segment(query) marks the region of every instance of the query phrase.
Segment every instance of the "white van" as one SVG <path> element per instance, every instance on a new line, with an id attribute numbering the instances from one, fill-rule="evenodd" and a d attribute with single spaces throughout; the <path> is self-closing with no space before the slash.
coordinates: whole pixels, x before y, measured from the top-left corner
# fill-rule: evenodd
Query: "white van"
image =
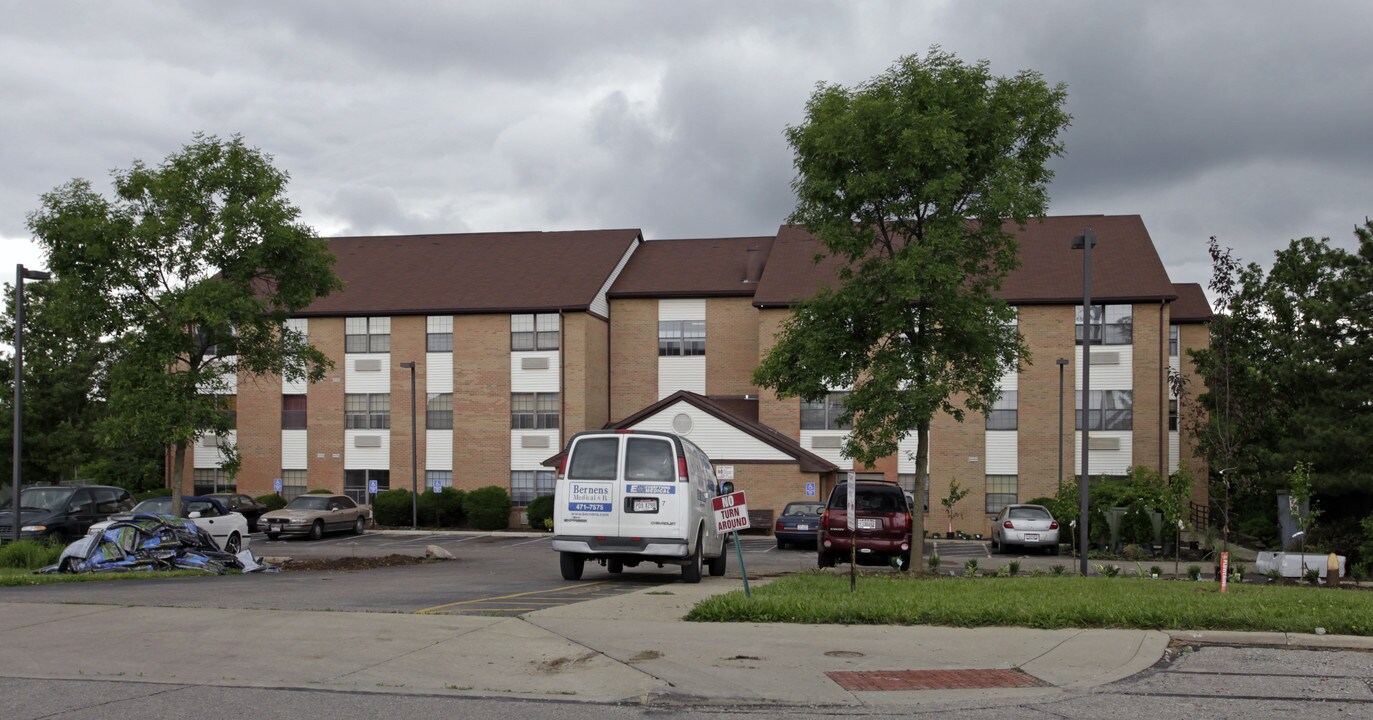
<path id="1" fill-rule="evenodd" d="M 579 432 L 571 438 L 557 473 L 552 548 L 560 553 L 561 574 L 565 580 L 580 580 L 587 559 L 601 563 L 612 575 L 645 562 L 680 565 L 684 582 L 699 583 L 704 565 L 708 565 L 711 575 L 722 576 L 727 568 L 724 536 L 717 532 L 710 501 L 718 491 L 710 458 L 696 445 L 673 434 L 653 431 L 614 430 Z"/>

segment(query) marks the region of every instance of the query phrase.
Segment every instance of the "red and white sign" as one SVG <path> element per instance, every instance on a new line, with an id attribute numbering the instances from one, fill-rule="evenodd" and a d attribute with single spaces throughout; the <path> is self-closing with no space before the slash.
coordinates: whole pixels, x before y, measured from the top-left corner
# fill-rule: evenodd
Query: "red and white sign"
<path id="1" fill-rule="evenodd" d="M 749 528 L 750 526 L 744 491 L 736 492 L 712 498 L 712 505 L 718 532 L 730 532 Z"/>
<path id="2" fill-rule="evenodd" d="M 1224 551 L 1221 555 L 1220 576 L 1220 592 L 1226 592 L 1229 569 L 1229 553 Z"/>

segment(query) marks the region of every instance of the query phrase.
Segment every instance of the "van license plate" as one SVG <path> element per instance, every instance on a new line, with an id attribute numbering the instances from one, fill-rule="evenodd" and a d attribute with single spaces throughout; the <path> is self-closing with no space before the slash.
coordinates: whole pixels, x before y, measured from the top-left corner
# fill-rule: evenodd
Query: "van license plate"
<path id="1" fill-rule="evenodd" d="M 658 498 L 634 498 L 632 506 L 632 512 L 641 513 L 656 513 L 658 510 Z"/>

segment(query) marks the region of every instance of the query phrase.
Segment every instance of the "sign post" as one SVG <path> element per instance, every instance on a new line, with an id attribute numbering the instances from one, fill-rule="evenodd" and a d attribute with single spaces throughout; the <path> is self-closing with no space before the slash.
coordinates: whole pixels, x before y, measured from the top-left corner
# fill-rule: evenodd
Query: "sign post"
<path id="1" fill-rule="evenodd" d="M 1229 567 L 1229 552 L 1221 552 L 1220 577 L 1220 592 L 1226 592 L 1227 586 Z"/>
<path id="2" fill-rule="evenodd" d="M 856 590 L 856 536 L 855 517 L 856 495 L 856 473 L 850 470 L 847 474 L 847 483 L 846 502 L 847 508 L 846 523 L 849 530 L 851 543 L 850 576 L 852 593 Z"/>
<path id="3" fill-rule="evenodd" d="M 369 480 L 367 490 L 368 494 L 372 497 L 372 503 L 374 505 L 375 497 L 378 493 L 378 480 Z"/>
<path id="4" fill-rule="evenodd" d="M 751 527 L 744 492 L 738 491 L 733 493 L 713 497 L 711 500 L 717 528 L 717 532 L 733 532 L 733 540 L 736 550 L 746 596 L 751 598 L 751 593 L 748 582 L 740 543 L 737 534 L 738 530 Z"/>
<path id="5" fill-rule="evenodd" d="M 283 486 L 282 478 L 278 477 L 279 478 L 274 478 L 273 485 L 274 492 L 279 494 L 282 490 Z"/>

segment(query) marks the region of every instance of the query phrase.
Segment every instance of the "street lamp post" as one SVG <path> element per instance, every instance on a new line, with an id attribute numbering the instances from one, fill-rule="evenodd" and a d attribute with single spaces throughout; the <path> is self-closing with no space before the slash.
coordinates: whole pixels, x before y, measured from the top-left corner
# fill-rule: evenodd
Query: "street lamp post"
<path id="1" fill-rule="evenodd" d="M 1064 371 L 1070 360 L 1063 358 L 1059 358 L 1055 361 L 1059 369 L 1059 407 L 1058 430 L 1058 465 L 1057 486 L 1061 491 L 1063 474 L 1063 432 L 1064 410 Z"/>
<path id="2" fill-rule="evenodd" d="M 417 529 L 417 500 L 418 494 L 417 471 L 417 447 L 416 388 L 415 373 L 416 365 L 414 361 L 400 363 L 400 367 L 410 369 L 411 412 L 412 428 L 411 442 L 412 450 L 412 530 Z"/>
<path id="3" fill-rule="evenodd" d="M 1079 514 L 1081 521 L 1078 526 L 1080 549 L 1080 574 L 1085 577 L 1088 573 L 1088 561 L 1087 552 L 1089 517 L 1089 439 L 1091 419 L 1090 407 L 1091 403 L 1090 384 L 1091 352 L 1091 249 L 1097 243 L 1091 228 L 1085 228 L 1083 235 L 1074 237 L 1071 248 L 1084 250 L 1083 281 L 1083 333 L 1081 369 L 1082 381 L 1082 442 L 1079 490 Z"/>
<path id="4" fill-rule="evenodd" d="M 19 263 L 16 267 L 15 304 L 14 358 L 12 473 L 12 528 L 11 540 L 16 541 L 20 540 L 21 526 L 20 496 L 21 492 L 22 421 L 23 394 L 22 390 L 23 364 L 22 343 L 24 319 L 24 279 L 47 280 L 52 276 L 47 272 L 27 269 Z"/>

